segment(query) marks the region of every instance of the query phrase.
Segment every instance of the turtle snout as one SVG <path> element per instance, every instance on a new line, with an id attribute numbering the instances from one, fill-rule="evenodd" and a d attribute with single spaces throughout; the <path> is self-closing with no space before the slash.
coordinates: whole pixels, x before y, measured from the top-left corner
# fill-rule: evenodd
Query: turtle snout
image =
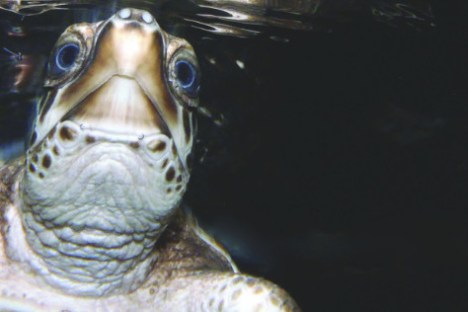
<path id="1" fill-rule="evenodd" d="M 147 25 L 157 25 L 156 19 L 154 18 L 152 14 L 146 11 L 130 8 L 125 8 L 116 13 L 115 18 L 124 21 L 135 22 Z"/>

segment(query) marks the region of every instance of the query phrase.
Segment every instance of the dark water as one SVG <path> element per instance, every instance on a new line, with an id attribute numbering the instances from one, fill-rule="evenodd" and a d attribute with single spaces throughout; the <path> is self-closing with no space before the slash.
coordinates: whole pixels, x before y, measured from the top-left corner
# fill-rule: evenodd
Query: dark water
<path id="1" fill-rule="evenodd" d="M 163 27 L 190 40 L 199 55 L 203 72 L 202 102 L 214 115 L 210 118 L 200 115 L 200 130 L 196 152 L 198 156 L 186 200 L 208 230 L 227 246 L 243 271 L 275 281 L 289 291 L 305 311 L 468 311 L 468 87 L 468 2 L 413 1 L 414 12 L 426 12 L 418 15 L 391 19 L 370 14 L 364 2 L 338 1 L 319 17 L 301 16 L 303 22 L 314 26 L 301 31 L 293 27 L 249 26 L 230 22 L 222 26 L 252 30 L 261 34 L 238 37 L 192 27 L 177 14 L 177 7 L 166 14 L 162 10 L 157 13 Z M 40 63 L 40 54 L 46 55 L 60 32 L 72 21 L 98 19 L 113 13 L 113 8 L 51 12 L 22 19 L 12 13 L 2 12 L 0 22 L 4 30 L 19 24 L 32 31 L 26 36 L 2 33 L 2 47 L 37 58 L 32 64 Z M 21 140 L 27 127 L 32 95 L 39 92 L 32 77 L 29 86 L 20 86 L 18 92 L 5 91 L 5 86 L 11 87 L 11 54 L 3 52 L 1 66 L 0 140 L 4 143 Z M 391 1 L 374 1 L 386 13 L 392 12 Z M 199 19 L 208 25 L 214 19 Z"/>

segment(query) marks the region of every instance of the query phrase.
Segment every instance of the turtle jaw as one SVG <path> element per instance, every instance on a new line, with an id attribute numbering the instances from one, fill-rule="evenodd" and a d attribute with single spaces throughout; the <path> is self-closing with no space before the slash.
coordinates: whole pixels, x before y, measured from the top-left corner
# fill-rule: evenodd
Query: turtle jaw
<path id="1" fill-rule="evenodd" d="M 150 135 L 156 133 L 162 133 L 174 139 L 176 149 L 185 167 L 190 155 L 195 129 L 192 113 L 186 107 L 191 107 L 199 100 L 194 98 L 189 99 L 174 78 L 175 64 L 178 60 L 189 61 L 195 64 L 196 60 L 192 47 L 183 39 L 173 37 L 164 32 L 148 12 L 134 9 L 122 10 L 106 21 L 95 24 L 80 24 L 72 26 L 62 35 L 53 51 L 49 64 L 56 63 L 64 47 L 79 46 L 79 51 L 76 60 L 68 71 L 59 75 L 49 69 L 45 85 L 49 90 L 41 102 L 30 147 L 34 149 L 59 122 L 70 120 L 89 128 L 106 130 L 110 133 L 122 133 L 140 135 Z"/>
<path id="2" fill-rule="evenodd" d="M 60 120 L 71 120 L 89 127 L 108 131 L 112 133 L 141 134 L 146 135 L 158 132 L 171 136 L 167 123 L 171 121 L 172 116 L 164 108 L 171 104 L 165 102 L 172 101 L 168 95 L 163 73 L 162 58 L 164 54 L 164 36 L 154 18 L 143 21 L 144 11 L 130 10 L 119 12 L 107 21 L 101 24 L 96 31 L 95 43 L 91 53 L 93 58 L 85 71 L 79 79 L 64 87 L 60 95 L 60 101 L 56 107 L 58 111 L 62 110 L 67 113 Z"/>
<path id="3" fill-rule="evenodd" d="M 62 121 L 69 120 L 74 122 L 86 128 L 110 132 L 110 137 L 114 134 L 119 134 L 136 135 L 140 137 L 151 135 L 157 133 L 161 133 L 170 138 L 171 134 L 167 125 L 151 99 L 145 93 L 136 80 L 128 76 L 114 75 L 92 92 L 80 103 L 74 106 L 76 107 L 61 119 Z"/>

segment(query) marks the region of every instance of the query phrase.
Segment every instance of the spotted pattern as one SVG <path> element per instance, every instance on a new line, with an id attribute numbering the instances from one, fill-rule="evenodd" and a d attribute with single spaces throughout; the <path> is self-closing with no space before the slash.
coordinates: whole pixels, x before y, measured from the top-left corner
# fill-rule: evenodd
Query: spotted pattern
<path id="1" fill-rule="evenodd" d="M 230 307 L 237 307 L 243 310 L 249 306 L 249 311 L 299 311 L 299 309 L 295 303 L 286 292 L 274 284 L 261 278 L 257 278 L 242 274 L 242 275 L 233 276 L 230 280 L 228 278 L 225 282 L 219 289 L 220 297 L 224 298 L 218 303 L 218 308 L 222 305 L 226 304 Z"/>
<path id="2" fill-rule="evenodd" d="M 85 139 L 86 143 L 91 144 L 95 142 L 96 142 L 96 140 L 93 136 L 87 135 Z"/>
<path id="3" fill-rule="evenodd" d="M 206 273 L 195 274 L 173 280 L 173 284 L 163 285 L 162 293 L 169 292 L 169 295 L 176 296 L 176 301 L 181 300 L 186 300 L 196 304 L 190 307 L 190 311 L 244 311 L 267 312 L 300 312 L 300 309 L 289 294 L 276 285 L 266 280 L 239 273 L 221 272 L 216 273 L 212 272 L 204 272 Z M 170 293 L 171 289 L 174 293 Z M 197 298 L 196 302 L 193 298 Z M 169 291 L 166 290 L 166 285 Z"/>
<path id="4" fill-rule="evenodd" d="M 32 175 L 42 179 L 47 176 L 49 170 L 51 170 L 55 163 L 59 163 L 63 153 L 67 153 L 68 148 L 77 144 L 84 146 L 98 143 L 106 140 L 90 133 L 86 134 L 77 127 L 72 127 L 67 124 L 63 125 L 61 124 L 51 130 L 42 142 L 28 152 L 27 164 L 28 172 Z M 158 139 L 152 139 L 142 145 L 141 140 L 131 141 L 127 143 L 129 147 L 139 153 L 144 153 L 145 150 L 158 159 L 154 164 L 158 164 L 159 168 L 163 171 L 164 179 L 167 184 L 166 190 L 166 194 L 176 194 L 185 192 L 188 179 L 181 163 L 180 163 L 175 145 L 170 139 L 156 138 Z"/>
<path id="5" fill-rule="evenodd" d="M 167 182 L 171 182 L 174 179 L 175 175 L 175 171 L 174 167 L 171 166 L 166 172 L 166 176 L 165 174 L 166 180 Z"/>
<path id="6" fill-rule="evenodd" d="M 148 144 L 147 148 L 153 152 L 160 152 L 164 151 L 166 147 L 166 143 L 163 141 L 155 140 L 148 142 Z"/>
<path id="7" fill-rule="evenodd" d="M 77 135 L 76 130 L 72 129 L 68 127 L 65 126 L 60 129 L 60 138 L 64 141 L 72 141 L 75 139 Z"/>
<path id="8" fill-rule="evenodd" d="M 42 167 L 46 169 L 48 169 L 50 166 L 52 161 L 50 155 L 47 154 L 43 156 L 42 161 Z"/>
<path id="9" fill-rule="evenodd" d="M 60 154 L 59 148 L 55 145 L 54 145 L 52 149 L 53 154 L 57 156 L 61 155 Z"/>
<path id="10" fill-rule="evenodd" d="M 36 166 L 35 168 L 34 164 L 30 163 L 29 166 L 29 171 L 32 173 L 36 172 Z"/>

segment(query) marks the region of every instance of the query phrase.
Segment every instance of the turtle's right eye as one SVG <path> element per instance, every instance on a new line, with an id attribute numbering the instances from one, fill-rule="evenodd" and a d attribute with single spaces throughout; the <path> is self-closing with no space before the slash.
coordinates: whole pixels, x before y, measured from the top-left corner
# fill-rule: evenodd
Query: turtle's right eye
<path id="1" fill-rule="evenodd" d="M 52 55 L 51 60 L 50 58 L 48 69 L 49 73 L 55 76 L 58 76 L 67 72 L 72 69 L 76 63 L 80 50 L 80 46 L 76 43 L 66 43 L 56 48 Z"/>
<path id="2" fill-rule="evenodd" d="M 47 63 L 46 74 L 44 84 L 45 87 L 56 87 L 69 82 L 76 78 L 83 70 L 86 64 L 86 60 L 89 58 L 92 45 L 92 36 L 89 34 L 94 34 L 94 30 L 86 25 L 79 25 L 74 28 L 70 26 L 58 40 L 51 52 Z"/>

